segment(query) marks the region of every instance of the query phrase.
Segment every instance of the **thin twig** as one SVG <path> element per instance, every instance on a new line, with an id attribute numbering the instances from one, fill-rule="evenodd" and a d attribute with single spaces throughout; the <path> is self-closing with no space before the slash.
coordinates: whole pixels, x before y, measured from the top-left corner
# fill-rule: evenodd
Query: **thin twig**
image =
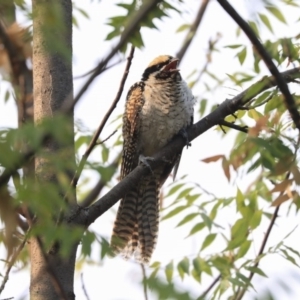
<path id="1" fill-rule="evenodd" d="M 217 0 L 223 8 L 240 27 L 248 37 L 255 49 L 265 63 L 270 72 L 274 77 L 276 81 L 279 88 L 284 96 L 286 108 L 287 108 L 289 112 L 296 127 L 300 130 L 300 115 L 297 109 L 297 107 L 293 97 L 290 92 L 286 82 L 277 68 L 274 63 L 272 59 L 264 47 L 256 36 L 254 32 L 249 25 L 236 11 L 229 3 L 227 0 Z"/>
<path id="2" fill-rule="evenodd" d="M 144 299 L 147 300 L 148 300 L 147 285 L 147 281 L 146 272 L 144 264 L 140 264 L 142 271 L 143 280 L 142 283 L 143 281 L 143 285 Z"/>
<path id="3" fill-rule="evenodd" d="M 206 55 L 206 61 L 204 65 L 200 71 L 199 72 L 197 77 L 195 81 L 195 83 L 199 82 L 199 81 L 204 73 L 205 72 L 207 71 L 208 67 L 212 60 L 212 53 L 215 47 L 215 46 L 220 39 L 221 35 L 219 34 L 218 33 L 215 39 L 210 39 L 208 42 L 209 46 Z"/>
<path id="4" fill-rule="evenodd" d="M 206 296 L 217 283 L 221 278 L 221 275 L 217 276 L 219 277 L 216 277 L 206 290 L 200 295 L 198 299 L 200 300 L 205 299 Z"/>
<path id="5" fill-rule="evenodd" d="M 74 76 L 73 79 L 75 80 L 83 78 L 93 73 L 96 69 L 97 68 L 93 68 L 93 69 L 81 75 Z M 122 60 L 118 60 L 118 61 L 112 64 L 111 65 L 104 68 L 103 67 L 103 71 L 106 71 L 114 67 L 124 61 L 123 58 Z"/>
<path id="6" fill-rule="evenodd" d="M 81 273 L 81 279 L 82 289 L 87 300 L 90 300 L 90 297 L 88 295 L 84 282 L 83 277 L 83 273 Z"/>
<path id="7" fill-rule="evenodd" d="M 114 110 L 121 97 L 124 87 L 124 85 L 128 76 L 135 49 L 136 48 L 132 46 L 130 52 L 130 53 L 127 59 L 127 62 L 123 76 L 120 83 L 119 89 L 116 96 L 109 109 L 105 115 L 102 121 L 94 135 L 90 143 L 80 161 L 78 167 L 72 180 L 71 185 L 72 187 L 76 187 L 81 174 L 85 164 L 90 154 L 95 146 L 98 139 L 107 121 Z"/>
<path id="8" fill-rule="evenodd" d="M 228 122 L 224 120 L 221 120 L 219 124 L 222 130 L 223 130 L 222 126 L 225 126 L 242 132 L 247 133 L 248 133 L 248 126 L 240 126 L 230 122 Z M 224 133 L 226 133 L 225 130 Z"/>
<path id="9" fill-rule="evenodd" d="M 155 8 L 158 3 L 162 2 L 162 0 L 149 0 L 144 2 L 138 11 L 129 19 L 131 20 L 127 27 L 124 30 L 121 36 L 120 40 L 114 48 L 110 52 L 105 59 L 100 62 L 96 68 L 94 73 L 90 76 L 70 105 L 65 108 L 66 111 L 70 111 L 76 104 L 97 76 L 102 73 L 103 69 L 108 63 L 115 55 L 127 42 L 129 38 L 136 29 L 140 26 L 140 22 L 145 19 L 146 16 Z"/>
<path id="10" fill-rule="evenodd" d="M 116 130 L 112 132 L 108 137 L 101 141 L 97 142 L 96 141 L 96 145 L 100 145 L 104 143 L 112 137 L 117 131 L 118 130 Z"/>
<path id="11" fill-rule="evenodd" d="M 25 235 L 23 240 L 21 244 L 18 247 L 14 253 L 12 257 L 8 263 L 8 264 L 5 275 L 4 276 L 2 283 L 0 287 L 0 296 L 4 289 L 7 282 L 9 278 L 9 274 L 11 270 L 11 269 L 15 263 L 20 253 L 23 249 L 27 241 L 30 230 L 28 230 L 26 235 Z"/>
<path id="12" fill-rule="evenodd" d="M 188 32 L 184 40 L 183 44 L 181 48 L 176 55 L 177 58 L 181 61 L 183 58 L 192 41 L 203 18 L 203 16 L 206 10 L 209 0 L 202 0 L 202 2 L 199 9 L 195 19 L 193 23 L 190 27 Z"/>

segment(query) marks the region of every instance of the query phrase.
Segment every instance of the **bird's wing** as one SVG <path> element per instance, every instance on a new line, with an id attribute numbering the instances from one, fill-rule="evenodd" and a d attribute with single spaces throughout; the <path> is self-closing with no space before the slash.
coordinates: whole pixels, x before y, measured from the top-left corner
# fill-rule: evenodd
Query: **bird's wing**
<path id="1" fill-rule="evenodd" d="M 144 82 L 138 82 L 130 88 L 127 97 L 126 102 L 126 106 L 125 111 L 123 117 L 123 140 L 124 138 L 123 147 L 122 159 L 121 172 L 121 180 L 132 171 L 138 164 L 138 159 L 139 155 L 137 147 L 138 138 L 140 123 L 140 113 L 144 103 L 143 91 L 144 91 Z"/>

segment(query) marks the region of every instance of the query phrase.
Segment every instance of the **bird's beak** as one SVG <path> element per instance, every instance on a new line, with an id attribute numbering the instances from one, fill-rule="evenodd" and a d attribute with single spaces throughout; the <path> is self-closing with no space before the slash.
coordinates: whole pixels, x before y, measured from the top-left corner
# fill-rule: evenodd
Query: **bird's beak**
<path id="1" fill-rule="evenodd" d="M 177 72 L 181 70 L 177 69 L 177 67 L 179 59 L 175 58 L 170 62 L 170 63 L 163 68 L 163 71 L 176 72 Z"/>

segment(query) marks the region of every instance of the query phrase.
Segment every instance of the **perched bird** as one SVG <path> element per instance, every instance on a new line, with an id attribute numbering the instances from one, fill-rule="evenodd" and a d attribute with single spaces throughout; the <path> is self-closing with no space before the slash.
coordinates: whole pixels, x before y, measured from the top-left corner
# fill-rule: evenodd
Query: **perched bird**
<path id="1" fill-rule="evenodd" d="M 185 81 L 182 80 L 179 69 L 177 69 L 178 59 L 163 54 L 154 59 L 144 71 L 141 81 L 134 84 L 130 89 L 127 96 L 125 110 L 123 117 L 123 147 L 121 171 L 121 180 L 130 173 L 141 161 L 147 164 L 147 160 L 164 146 L 176 135 L 184 130 L 193 123 L 193 114 L 194 98 Z M 175 156 L 171 161 L 164 162 L 156 169 L 148 175 L 143 177 L 137 186 L 127 193 L 121 201 L 114 224 L 111 245 L 115 253 L 121 252 L 125 258 L 129 258 L 133 253 L 139 262 L 148 263 L 155 247 L 158 233 L 159 213 L 159 190 L 175 166 L 175 177 L 180 159 L 181 153 Z"/>

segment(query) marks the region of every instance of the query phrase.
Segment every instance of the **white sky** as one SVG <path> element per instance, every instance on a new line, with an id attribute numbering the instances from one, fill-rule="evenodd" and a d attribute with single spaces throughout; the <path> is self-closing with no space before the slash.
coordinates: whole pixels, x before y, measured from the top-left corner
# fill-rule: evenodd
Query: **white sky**
<path id="1" fill-rule="evenodd" d="M 227 73 L 251 70 L 251 59 L 247 59 L 244 66 L 240 66 L 233 52 L 222 47 L 225 45 L 249 42 L 243 36 L 237 40 L 235 35 L 236 25 L 215 1 L 211 1 L 193 43 L 181 65 L 181 73 L 185 79 L 196 67 L 200 70 L 205 62 L 205 56 L 208 45 L 208 39 L 220 32 L 223 36 L 217 47 L 222 51 L 214 55 L 210 71 L 225 79 Z M 213 129 L 192 142 L 192 147 L 184 151 L 177 178 L 188 173 L 188 180 L 199 183 L 203 187 L 219 196 L 226 197 L 235 195 L 237 185 L 243 190 L 254 177 L 243 177 L 229 183 L 224 176 L 219 162 L 206 165 L 199 160 L 217 154 L 228 154 L 234 140 L 234 135 L 230 133 L 224 138 Z M 75 3 L 90 15 L 89 21 L 76 12 L 80 29 L 74 29 L 73 41 L 74 57 L 74 76 L 83 74 L 95 67 L 101 58 L 111 50 L 111 42 L 102 42 L 111 28 L 104 25 L 108 17 L 124 12 L 113 5 L 113 1 L 76 1 Z M 103 264 L 85 265 L 82 270 L 86 288 L 91 299 L 132 300 L 143 299 L 143 290 L 139 284 L 142 278 L 140 266 L 133 261 L 126 262 L 119 258 L 111 259 L 105 258 Z M 132 84 L 139 80 L 146 65 L 157 55 L 166 54 L 175 55 L 179 49 L 186 32 L 177 35 L 176 30 L 181 24 L 192 22 L 201 1 L 189 0 L 182 7 L 185 13 L 181 16 L 172 12 L 172 17 L 156 23 L 160 27 L 159 31 L 145 29 L 142 32 L 146 48 L 136 51 L 121 101 L 111 117 L 109 122 L 122 112 L 127 91 Z M 92 133 L 98 126 L 116 94 L 125 64 L 125 63 L 111 69 L 95 80 L 77 106 L 75 112 L 75 118 L 81 120 Z M 192 225 L 175 229 L 175 225 L 183 218 L 184 213 L 175 218 L 161 222 L 158 242 L 152 261 L 161 261 L 164 266 L 173 258 L 175 262 L 186 256 L 194 257 L 207 233 L 195 234 L 193 238 L 185 239 Z M 253 282 L 259 292 L 266 287 L 274 286 L 279 278 L 288 279 L 288 285 L 294 281 L 289 272 L 295 269 L 278 256 L 271 256 L 263 260 L 261 267 L 272 279 L 255 276 Z M 28 299 L 29 271 L 24 272 L 13 272 L 0 299 L 10 297 Z M 16 127 L 17 117 L 14 101 L 4 104 L 4 94 L 7 84 L 1 81 L 0 92 L 0 127 L 7 126 Z M 285 13 L 291 24 L 288 28 L 275 20 L 276 37 L 292 36 L 299 32 L 295 22 L 299 16 L 299 10 L 291 9 Z M 91 226 L 91 230 L 95 231 L 107 238 L 110 237 L 116 208 L 107 212 Z M 291 216 L 283 223 L 278 220 L 269 241 L 268 246 L 276 244 L 299 222 Z M 217 104 L 243 90 L 228 82 L 223 86 L 212 93 L 203 96 L 208 97 L 211 104 Z M 178 277 L 178 286 L 190 291 L 196 298 L 211 283 L 212 279 L 204 276 L 201 286 L 192 279 L 187 278 L 182 282 Z M 259 1 L 251 1 L 231 0 L 232 5 L 245 17 L 249 18 L 255 10 L 260 10 Z M 255 249 L 247 254 L 248 259 L 257 252 L 265 230 L 268 224 L 265 219 L 261 230 L 256 233 Z M 228 209 L 218 223 L 225 227 L 232 223 L 236 216 L 234 209 Z M 75 278 L 75 289 L 76 299 L 85 299 L 81 285 L 79 272 Z M 204 251 L 203 256 L 224 249 L 221 241 L 217 240 L 213 246 Z M 294 239 L 298 240 L 299 229 L 297 229 L 288 240 L 288 244 L 297 248 Z M 114 129 L 114 123 L 103 130 L 102 138 L 107 137 Z M 203 95 L 204 87 L 200 84 L 193 91 L 194 95 Z M 295 294 L 289 296 L 289 299 L 300 299 L 299 283 L 297 290 L 294 283 Z M 84 79 L 74 81 L 75 94 L 82 86 Z M 101 156 L 97 147 L 92 156 L 96 161 Z M 261 36 L 274 39 L 263 27 Z M 98 261 L 99 254 L 97 246 L 93 252 L 93 257 Z M 214 85 L 206 76 L 205 82 Z M 91 184 L 96 182 L 97 178 L 92 177 Z M 282 209 L 281 216 L 285 217 L 285 209 Z M 156 299 L 155 295 L 150 295 L 150 299 Z M 19 15 L 20 20 L 24 24 L 24 19 Z M 106 146 L 113 142 L 113 137 Z M 251 299 L 250 295 L 243 299 Z M 195 121 L 199 120 L 196 113 Z M 276 295 L 280 295 L 279 288 Z"/>

